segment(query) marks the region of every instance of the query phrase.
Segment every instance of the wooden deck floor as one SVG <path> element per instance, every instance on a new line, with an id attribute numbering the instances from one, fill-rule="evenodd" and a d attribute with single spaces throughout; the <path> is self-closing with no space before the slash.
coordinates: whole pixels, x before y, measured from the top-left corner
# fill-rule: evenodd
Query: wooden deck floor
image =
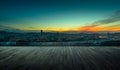
<path id="1" fill-rule="evenodd" d="M 0 70 L 119 70 L 120 68 L 120 48 L 118 47 L 0 47 Z"/>

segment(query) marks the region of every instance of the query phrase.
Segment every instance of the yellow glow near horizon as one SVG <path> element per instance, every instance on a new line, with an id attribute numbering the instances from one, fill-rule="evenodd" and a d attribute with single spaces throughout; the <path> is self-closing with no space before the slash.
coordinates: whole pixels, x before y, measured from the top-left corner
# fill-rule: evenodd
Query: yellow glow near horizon
<path id="1" fill-rule="evenodd" d="M 94 25 L 91 24 L 91 25 L 80 26 L 76 27 L 78 26 L 74 27 L 76 26 L 70 27 L 67 26 L 67 25 L 63 27 L 57 26 L 59 27 L 53 27 L 55 26 L 51 27 L 33 27 L 35 28 L 29 27 L 21 27 L 18 29 L 27 30 L 35 30 L 39 31 L 40 30 L 53 31 L 63 32 L 64 31 L 95 31 L 93 32 L 98 31 L 120 31 L 120 22 L 114 22 L 116 23 L 106 24 L 96 25 L 98 26 Z"/>
<path id="2" fill-rule="evenodd" d="M 64 31 L 95 31 L 93 32 L 98 31 L 120 31 L 120 26 L 112 26 L 114 27 L 110 26 L 112 27 L 107 26 L 109 27 L 105 26 L 84 26 L 82 27 L 81 27 L 77 28 L 79 27 L 73 28 L 42 28 L 44 29 L 38 28 L 34 29 L 30 28 L 23 28 L 23 30 L 40 30 L 53 31 L 63 32 Z"/>

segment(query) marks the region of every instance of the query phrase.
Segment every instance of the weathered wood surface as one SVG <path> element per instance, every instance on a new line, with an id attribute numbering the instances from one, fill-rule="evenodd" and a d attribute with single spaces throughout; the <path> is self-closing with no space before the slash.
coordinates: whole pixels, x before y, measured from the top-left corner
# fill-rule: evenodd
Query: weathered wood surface
<path id="1" fill-rule="evenodd" d="M 0 47 L 0 70 L 120 70 L 117 68 L 120 68 L 120 48 L 118 47 Z"/>

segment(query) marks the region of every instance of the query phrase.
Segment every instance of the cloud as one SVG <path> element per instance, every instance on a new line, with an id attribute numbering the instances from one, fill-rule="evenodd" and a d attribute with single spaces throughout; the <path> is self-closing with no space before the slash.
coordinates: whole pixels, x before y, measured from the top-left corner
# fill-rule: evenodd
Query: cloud
<path id="1" fill-rule="evenodd" d="M 112 14 L 112 15 L 105 19 L 94 22 L 93 25 L 99 25 L 104 24 L 108 24 L 120 21 L 120 11 L 116 11 L 116 12 Z"/>
<path id="2" fill-rule="evenodd" d="M 0 16 L 0 30 L 19 30 L 17 28 L 13 27 L 10 26 L 11 22 L 13 25 L 13 23 L 17 23 L 18 21 L 18 20 L 11 18 L 3 16 Z"/>
<path id="3" fill-rule="evenodd" d="M 28 29 L 32 30 L 36 30 L 38 29 L 32 26 L 30 27 L 28 27 Z"/>
<path id="4" fill-rule="evenodd" d="M 0 30 L 19 30 L 17 28 L 9 27 L 11 26 L 0 25 Z"/>
<path id="5" fill-rule="evenodd" d="M 116 31 L 114 30 L 119 31 L 120 31 L 120 25 L 119 27 L 120 24 L 119 23 L 115 24 L 113 23 L 118 22 L 120 21 L 120 11 L 117 11 L 110 16 L 109 17 L 102 20 L 96 21 L 93 23 L 92 23 L 89 25 L 77 28 L 78 30 L 83 31 L 111 31 L 109 30 L 114 31 Z M 108 24 L 108 26 L 105 26 L 103 25 Z M 114 24 L 110 26 L 109 25 L 109 24 Z"/>

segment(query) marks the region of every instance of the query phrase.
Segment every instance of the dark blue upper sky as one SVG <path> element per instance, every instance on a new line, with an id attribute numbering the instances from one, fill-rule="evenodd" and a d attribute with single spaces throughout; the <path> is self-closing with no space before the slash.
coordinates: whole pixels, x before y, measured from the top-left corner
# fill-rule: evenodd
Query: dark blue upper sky
<path id="1" fill-rule="evenodd" d="M 75 28 L 77 27 L 84 26 L 84 25 L 92 23 L 98 20 L 100 20 L 110 15 L 114 12 L 120 10 L 120 0 L 0 0 L 0 23 L 1 25 L 5 25 L 18 28 L 29 29 L 31 28 L 36 29 L 48 29 L 55 30 L 56 28 L 63 29 Z"/>

